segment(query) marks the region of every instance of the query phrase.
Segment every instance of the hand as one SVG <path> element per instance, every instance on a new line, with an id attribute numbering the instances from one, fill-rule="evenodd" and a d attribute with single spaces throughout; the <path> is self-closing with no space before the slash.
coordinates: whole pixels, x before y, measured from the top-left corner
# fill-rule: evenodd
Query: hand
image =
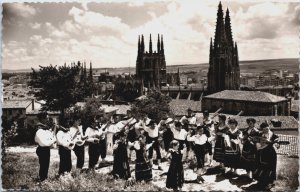
<path id="1" fill-rule="evenodd" d="M 274 146 L 275 147 L 278 149 L 280 148 L 280 145 L 277 143 L 275 143 Z"/>
<path id="2" fill-rule="evenodd" d="M 99 139 L 98 138 L 94 138 L 93 142 L 94 144 L 99 143 Z"/>

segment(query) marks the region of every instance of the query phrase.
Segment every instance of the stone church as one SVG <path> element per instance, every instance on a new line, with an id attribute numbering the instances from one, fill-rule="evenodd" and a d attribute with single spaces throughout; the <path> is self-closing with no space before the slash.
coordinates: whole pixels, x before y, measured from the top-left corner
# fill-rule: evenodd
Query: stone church
<path id="1" fill-rule="evenodd" d="M 220 1 L 218 8 L 216 27 L 214 40 L 213 42 L 211 38 L 210 47 L 209 61 L 208 80 L 208 93 L 213 93 L 218 92 L 224 90 L 238 90 L 240 85 L 240 71 L 239 64 L 238 49 L 237 44 L 233 40 L 231 28 L 231 23 L 230 19 L 229 10 L 227 9 L 224 23 L 222 5 Z"/>
<path id="2" fill-rule="evenodd" d="M 157 47 L 157 51 L 153 51 L 152 46 L 152 42 L 151 33 L 150 35 L 149 48 L 148 53 L 145 49 L 144 37 L 143 35 L 139 36 L 138 43 L 138 51 L 136 63 L 136 75 L 137 79 L 141 80 L 143 88 L 144 87 L 158 89 L 160 90 L 160 87 L 166 85 L 166 64 L 164 51 L 164 47 L 163 36 L 158 34 Z"/>

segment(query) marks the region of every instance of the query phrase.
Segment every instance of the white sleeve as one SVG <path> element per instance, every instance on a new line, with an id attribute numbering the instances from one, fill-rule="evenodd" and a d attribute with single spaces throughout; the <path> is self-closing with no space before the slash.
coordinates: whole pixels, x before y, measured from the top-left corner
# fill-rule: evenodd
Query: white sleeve
<path id="1" fill-rule="evenodd" d="M 36 133 L 35 138 L 35 142 L 36 142 L 41 146 L 50 146 L 54 143 L 56 139 L 54 137 L 51 131 L 39 129 Z"/>
<path id="2" fill-rule="evenodd" d="M 192 136 L 188 135 L 187 137 L 187 141 L 195 141 L 195 136 Z"/>
<path id="3" fill-rule="evenodd" d="M 173 122 L 171 125 L 170 123 L 170 128 L 173 133 L 175 132 L 175 124 Z"/>
<path id="4" fill-rule="evenodd" d="M 71 143 L 70 138 L 66 137 L 66 133 L 65 133 L 62 131 L 58 131 L 57 136 L 57 140 L 60 145 L 65 147 L 69 147 L 70 141 Z"/>

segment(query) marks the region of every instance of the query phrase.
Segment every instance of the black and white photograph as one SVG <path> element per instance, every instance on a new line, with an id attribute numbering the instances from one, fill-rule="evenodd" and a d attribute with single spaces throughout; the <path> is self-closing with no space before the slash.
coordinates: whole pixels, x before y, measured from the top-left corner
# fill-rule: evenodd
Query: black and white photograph
<path id="1" fill-rule="evenodd" d="M 1 135 L 1 190 L 50 191 L 285 191 L 299 191 L 299 117 L 300 1 L 278 1 L 260 0 L 256 1 L 176 0 L 109 0 L 87 1 L 79 0 L 62 2 L 54 1 L 15 1 L 3 0 L 2 5 L 1 56 L 1 95 Z"/>

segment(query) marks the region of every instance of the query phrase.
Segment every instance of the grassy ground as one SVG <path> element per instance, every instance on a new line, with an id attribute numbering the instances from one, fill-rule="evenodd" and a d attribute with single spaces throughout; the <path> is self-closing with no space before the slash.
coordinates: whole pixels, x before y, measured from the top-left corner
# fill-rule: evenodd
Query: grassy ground
<path id="1" fill-rule="evenodd" d="M 8 152 L 7 156 L 2 161 L 2 167 L 3 171 L 2 180 L 3 189 L 26 189 L 32 191 L 101 191 L 147 191 L 161 191 L 166 190 L 165 185 L 165 178 L 160 178 L 156 183 L 161 181 L 161 185 L 157 185 L 150 183 L 136 183 L 133 185 L 125 188 L 125 181 L 121 180 L 114 180 L 111 175 L 107 174 L 91 173 L 88 174 L 84 173 L 81 174 L 73 168 L 71 174 L 64 177 L 57 177 L 58 165 L 57 153 L 52 153 L 51 158 L 51 162 L 49 170 L 49 179 L 42 183 L 38 183 L 34 180 L 38 177 L 38 168 L 39 170 L 38 160 L 36 154 L 32 152 L 27 151 L 25 152 Z M 298 178 L 298 158 L 289 158 L 286 156 L 278 155 L 277 178 L 275 186 L 271 191 L 293 191 L 297 190 L 299 185 Z M 208 191 L 214 189 L 225 189 L 228 187 L 239 187 L 230 189 L 240 189 L 241 183 L 228 182 L 228 179 L 224 180 L 226 186 L 220 186 L 220 188 L 215 187 L 223 182 L 216 182 L 215 176 L 206 176 L 207 180 L 206 184 L 185 184 L 184 190 L 201 190 Z M 212 181 L 208 181 L 211 177 Z"/>

